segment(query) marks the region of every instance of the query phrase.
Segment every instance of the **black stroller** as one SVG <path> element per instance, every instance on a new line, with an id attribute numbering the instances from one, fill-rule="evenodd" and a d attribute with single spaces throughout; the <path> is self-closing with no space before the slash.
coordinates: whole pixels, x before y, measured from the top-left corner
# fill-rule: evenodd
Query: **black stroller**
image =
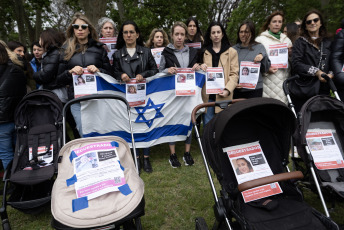
<path id="1" fill-rule="evenodd" d="M 62 104 L 58 97 L 52 92 L 47 90 L 37 90 L 26 95 L 21 101 L 17 107 L 15 113 L 15 125 L 17 140 L 14 155 L 14 159 L 5 172 L 4 177 L 3 202 L 0 210 L 3 229 L 11 229 L 7 214 L 6 206 L 8 205 L 25 213 L 34 214 L 39 213 L 46 205 L 50 204 L 51 198 L 51 191 L 54 180 L 54 176 L 57 170 L 57 159 L 58 153 L 62 145 Z M 8 199 L 6 197 L 9 188 L 14 189 Z"/>
<path id="2" fill-rule="evenodd" d="M 218 106 L 225 109 L 214 117 L 205 127 L 202 142 L 199 137 L 197 128 L 195 127 L 207 172 L 215 200 L 214 210 L 216 219 L 213 229 L 220 229 L 224 224 L 229 229 L 316 229 L 339 229 L 334 222 L 303 202 L 303 196 L 292 180 L 303 178 L 302 172 L 288 172 L 287 167 L 291 136 L 295 129 L 295 117 L 288 107 L 278 100 L 266 98 L 255 98 L 239 102 L 235 100 L 226 103 L 208 103 L 197 106 L 192 112 L 192 121 L 194 125 L 196 111 L 203 107 Z M 236 174 L 227 155 L 222 149 L 233 146 L 259 141 L 259 143 L 273 174 L 273 175 L 245 182 L 238 185 Z M 245 203 L 241 193 L 252 188 L 273 183 L 278 181 L 283 193 Z M 214 171 L 221 186 L 220 196 L 218 198 L 208 166 L 208 162 Z M 203 218 L 196 218 L 196 229 L 207 229 Z M 227 108 L 228 103 L 234 104 Z"/>
<path id="3" fill-rule="evenodd" d="M 344 135 L 344 105 L 340 100 L 335 86 L 333 82 L 327 75 L 322 75 L 328 83 L 336 98 L 323 95 L 315 96 L 306 101 L 298 114 L 298 126 L 293 138 L 301 159 L 294 156 L 292 158 L 296 169 L 304 171 L 305 177 L 303 183 L 313 191 L 318 193 L 322 203 L 325 213 L 329 218 L 329 213 L 324 198 L 324 194 L 332 203 L 332 207 L 334 207 L 336 198 L 344 199 L 344 166 L 338 167 L 336 162 L 328 162 L 327 158 L 322 164 L 317 162 L 311 152 L 320 152 L 316 148 L 315 144 L 319 144 L 320 148 L 334 146 L 338 145 L 337 152 L 341 155 L 337 160 L 343 159 L 343 151 L 344 145 L 343 141 Z M 295 80 L 295 77 L 285 80 L 284 86 L 284 90 L 288 98 L 289 105 L 294 112 L 293 104 L 289 95 L 288 82 Z M 310 138 L 311 131 L 326 131 L 330 131 L 327 138 L 323 136 L 327 134 L 322 134 L 317 138 Z M 317 140 L 324 141 L 323 144 L 315 142 Z M 332 153 L 337 151 L 331 149 Z M 329 154 L 326 158 L 330 157 Z M 305 167 L 301 164 L 304 163 Z"/>

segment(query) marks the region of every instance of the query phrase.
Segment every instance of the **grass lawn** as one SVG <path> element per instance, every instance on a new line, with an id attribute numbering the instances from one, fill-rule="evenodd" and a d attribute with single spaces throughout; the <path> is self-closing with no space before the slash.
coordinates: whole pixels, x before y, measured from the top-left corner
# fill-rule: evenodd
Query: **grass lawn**
<path id="1" fill-rule="evenodd" d="M 142 218 L 142 222 L 144 229 L 154 230 L 155 229 L 195 229 L 194 219 L 199 216 L 204 217 L 207 222 L 209 228 L 212 226 L 214 219 L 213 207 L 214 201 L 210 186 L 207 178 L 202 158 L 198 146 L 197 142 L 194 138 L 192 145 L 192 155 L 195 161 L 195 166 L 182 166 L 181 168 L 173 169 L 168 162 L 169 152 L 168 144 L 165 144 L 151 148 L 151 160 L 154 172 L 150 174 L 142 172 L 141 176 L 145 183 L 145 197 L 146 205 L 145 210 L 146 214 Z M 9 218 L 12 228 L 16 230 L 28 230 L 51 229 L 50 224 L 51 218 L 50 207 L 46 208 L 43 213 L 35 216 L 24 214 L 9 207 L 8 210 Z M 310 191 L 304 189 L 305 201 L 323 213 L 320 201 L 316 195 Z M 334 212 L 330 212 L 332 217 L 338 224 L 344 224 L 344 219 L 342 218 L 344 211 L 344 202 L 342 201 L 337 203 Z M 182 162 L 182 155 L 184 151 L 184 144 L 180 141 L 176 146 L 176 150 L 180 161 Z M 215 181 L 218 187 L 218 183 Z"/>

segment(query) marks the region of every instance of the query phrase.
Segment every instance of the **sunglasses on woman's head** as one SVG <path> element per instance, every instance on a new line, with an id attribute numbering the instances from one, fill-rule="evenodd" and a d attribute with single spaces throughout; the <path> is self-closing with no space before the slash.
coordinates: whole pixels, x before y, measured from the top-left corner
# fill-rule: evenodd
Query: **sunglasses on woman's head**
<path id="1" fill-rule="evenodd" d="M 309 25 L 313 22 L 316 23 L 321 19 L 317 18 L 314 18 L 316 19 L 307 20 L 306 23 L 308 25 Z"/>
<path id="2" fill-rule="evenodd" d="M 75 29 L 79 29 L 80 25 L 82 29 L 85 30 L 88 28 L 88 24 L 81 24 L 83 25 L 76 24 L 72 24 L 72 27 Z"/>

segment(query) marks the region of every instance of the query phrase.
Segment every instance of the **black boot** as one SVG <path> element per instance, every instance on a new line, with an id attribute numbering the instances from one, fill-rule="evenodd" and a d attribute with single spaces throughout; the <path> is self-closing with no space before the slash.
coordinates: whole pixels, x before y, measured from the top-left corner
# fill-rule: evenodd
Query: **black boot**
<path id="1" fill-rule="evenodd" d="M 143 160 L 143 168 L 145 172 L 150 173 L 153 171 L 149 158 L 150 157 L 144 157 Z"/>

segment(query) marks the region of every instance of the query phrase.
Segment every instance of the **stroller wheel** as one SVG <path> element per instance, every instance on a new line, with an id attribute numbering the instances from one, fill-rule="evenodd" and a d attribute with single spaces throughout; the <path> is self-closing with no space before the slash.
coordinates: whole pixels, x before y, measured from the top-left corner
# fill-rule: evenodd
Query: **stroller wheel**
<path id="1" fill-rule="evenodd" d="M 9 222 L 7 222 L 9 221 L 5 222 L 2 224 L 3 230 L 11 230 L 11 228 Z"/>
<path id="2" fill-rule="evenodd" d="M 198 230 L 208 230 L 208 227 L 204 218 L 202 217 L 197 217 L 195 220 L 195 225 L 196 223 L 195 229 Z"/>

